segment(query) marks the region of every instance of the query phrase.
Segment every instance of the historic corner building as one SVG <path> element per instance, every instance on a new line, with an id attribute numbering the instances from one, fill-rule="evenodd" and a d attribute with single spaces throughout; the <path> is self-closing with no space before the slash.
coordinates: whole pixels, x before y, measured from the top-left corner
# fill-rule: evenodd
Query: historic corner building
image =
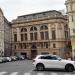
<path id="1" fill-rule="evenodd" d="M 58 11 L 54 10 L 50 10 L 52 11 L 49 11 L 37 13 L 30 14 L 26 15 L 18 16 L 18 18 L 12 21 L 12 48 L 13 54 L 19 55 L 19 54 L 23 55 L 27 57 L 33 58 L 38 54 L 55 54 L 63 57 L 65 53 L 65 52 L 69 52 L 70 55 L 71 53 L 71 49 L 67 48 L 69 49 L 66 49 L 67 46 L 68 48 L 69 40 L 66 39 L 69 39 L 69 32 L 67 20 L 67 17 Z"/>
<path id="2" fill-rule="evenodd" d="M 68 23 L 69 22 L 68 24 L 70 29 L 70 34 L 72 47 L 72 56 L 75 61 L 75 0 L 66 0 L 65 4 L 66 6 L 67 12 L 69 19 Z"/>
<path id="3" fill-rule="evenodd" d="M 1 9 L 0 10 L 0 56 L 6 56 L 17 55 L 21 55 L 19 54 L 26 56 L 24 57 L 34 58 L 36 55 L 41 54 L 54 54 L 58 55 L 62 57 L 68 53 L 70 57 L 71 55 L 71 50 L 70 41 L 68 25 L 68 21 L 67 16 L 62 14 L 61 12 L 54 10 L 48 11 L 37 13 L 30 14 L 26 15 L 18 16 L 19 17 L 11 22 L 11 23 L 5 18 L 3 13 Z"/>
<path id="4" fill-rule="evenodd" d="M 3 13 L 0 7 L 0 56 L 10 56 L 11 54 L 11 23 L 5 18 Z"/>

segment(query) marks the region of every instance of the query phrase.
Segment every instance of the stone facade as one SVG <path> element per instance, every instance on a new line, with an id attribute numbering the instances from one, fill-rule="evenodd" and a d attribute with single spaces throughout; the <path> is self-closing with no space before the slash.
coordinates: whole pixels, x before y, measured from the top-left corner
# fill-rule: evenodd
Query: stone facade
<path id="1" fill-rule="evenodd" d="M 66 0 L 65 5 L 66 5 L 67 13 L 69 18 L 69 22 L 68 25 L 69 23 L 70 33 L 71 40 L 72 48 L 72 56 L 75 60 L 75 0 Z"/>
<path id="2" fill-rule="evenodd" d="M 64 39 L 69 37 L 68 35 L 68 31 L 67 20 L 66 16 L 61 14 L 59 11 L 53 10 L 51 11 L 49 11 L 37 13 L 31 14 L 20 16 L 18 16 L 18 18 L 12 21 L 12 47 L 13 55 L 17 54 L 15 55 L 17 55 L 21 54 L 25 56 L 30 58 L 34 58 L 37 54 L 54 54 L 58 55 L 62 57 L 65 52 L 64 49 L 67 43 L 68 42 Z"/>
<path id="3" fill-rule="evenodd" d="M 4 16 L 3 12 L 2 11 L 0 7 L 0 56 L 10 56 L 11 54 L 11 25 Z"/>

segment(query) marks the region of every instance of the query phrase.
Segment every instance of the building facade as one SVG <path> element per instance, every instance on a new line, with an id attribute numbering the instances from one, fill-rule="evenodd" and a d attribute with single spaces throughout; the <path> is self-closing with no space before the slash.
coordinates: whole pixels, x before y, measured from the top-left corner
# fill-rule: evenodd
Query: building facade
<path id="1" fill-rule="evenodd" d="M 69 23 L 70 33 L 71 40 L 72 50 L 72 56 L 74 60 L 75 58 L 75 0 L 66 0 L 65 4 L 66 6 L 67 12 L 69 19 L 68 23 L 69 21 L 68 25 Z"/>
<path id="2" fill-rule="evenodd" d="M 3 12 L 2 11 L 0 7 L 0 56 L 10 56 L 11 54 L 11 25 L 8 21 L 4 16 Z"/>
<path id="3" fill-rule="evenodd" d="M 25 56 L 26 57 L 33 58 L 38 54 L 54 54 L 58 55 L 62 57 L 65 52 L 65 50 L 64 49 L 67 43 L 67 41 L 65 39 L 69 37 L 68 34 L 68 29 L 67 20 L 66 16 L 61 14 L 59 11 L 53 10 L 51 11 L 49 11 L 37 13 L 30 14 L 21 16 L 18 16 L 18 18 L 12 21 L 12 46 L 13 56 L 14 54 L 16 55 L 20 55 L 20 54 Z"/>

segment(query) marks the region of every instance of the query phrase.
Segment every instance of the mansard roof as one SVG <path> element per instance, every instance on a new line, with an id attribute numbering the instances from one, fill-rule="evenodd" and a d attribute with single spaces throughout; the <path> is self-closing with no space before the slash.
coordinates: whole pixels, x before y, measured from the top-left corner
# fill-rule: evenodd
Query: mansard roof
<path id="1" fill-rule="evenodd" d="M 41 14 L 50 13 L 56 13 L 61 15 L 61 12 L 54 10 L 49 10 L 51 11 L 47 11 L 35 13 L 25 15 L 19 16 L 18 17 L 18 18 L 28 16 Z"/>

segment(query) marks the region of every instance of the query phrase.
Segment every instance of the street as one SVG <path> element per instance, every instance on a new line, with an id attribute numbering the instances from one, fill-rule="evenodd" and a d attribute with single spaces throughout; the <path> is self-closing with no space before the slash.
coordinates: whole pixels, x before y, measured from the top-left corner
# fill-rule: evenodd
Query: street
<path id="1" fill-rule="evenodd" d="M 0 64 L 0 75 L 75 75 L 75 70 L 74 72 L 70 72 L 58 71 L 53 71 L 55 70 L 51 71 L 53 70 L 40 71 L 34 71 L 32 64 L 32 60 L 24 60 L 22 61 L 14 61 L 16 62 L 12 61 L 14 62 L 9 62 Z"/>

